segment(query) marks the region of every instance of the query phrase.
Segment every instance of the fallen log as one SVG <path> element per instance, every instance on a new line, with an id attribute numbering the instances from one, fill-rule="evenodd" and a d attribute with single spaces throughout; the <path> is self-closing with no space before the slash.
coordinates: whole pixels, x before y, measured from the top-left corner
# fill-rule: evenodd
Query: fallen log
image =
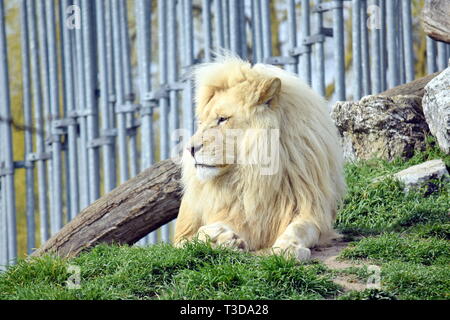
<path id="1" fill-rule="evenodd" d="M 435 77 L 441 73 L 437 72 L 432 74 L 431 74 L 402 85 L 389 89 L 379 94 L 380 95 L 390 97 L 401 95 L 415 95 L 423 98 L 424 92 L 424 87 Z"/>
<path id="2" fill-rule="evenodd" d="M 121 185 L 102 197 L 86 208 L 70 222 L 31 255 L 40 256 L 46 253 L 52 253 L 62 257 L 72 257 L 101 243 L 133 244 L 149 233 L 175 218 L 178 213 L 181 197 L 182 188 L 179 182 L 180 178 L 180 167 L 172 160 L 166 160 L 158 163 Z"/>
<path id="3" fill-rule="evenodd" d="M 426 34 L 432 38 L 436 40 L 445 42 L 450 43 L 450 0 L 427 0 L 425 2 L 421 17 L 423 28 Z"/>

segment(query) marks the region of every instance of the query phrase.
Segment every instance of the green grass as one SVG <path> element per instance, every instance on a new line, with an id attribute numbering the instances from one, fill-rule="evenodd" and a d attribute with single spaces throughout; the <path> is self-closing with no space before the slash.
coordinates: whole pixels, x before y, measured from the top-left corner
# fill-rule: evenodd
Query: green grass
<path id="1" fill-rule="evenodd" d="M 373 183 L 374 178 L 384 176 L 432 159 L 443 159 L 448 168 L 450 164 L 450 156 L 444 154 L 435 147 L 433 139 L 429 138 L 426 152 L 418 152 L 409 161 L 396 160 L 391 163 L 377 159 L 346 165 L 346 174 L 349 192 L 338 217 L 336 225 L 344 234 L 363 236 L 360 240 L 353 243 L 341 253 L 340 258 L 368 264 L 375 264 L 381 268 L 381 289 L 373 289 L 360 292 L 349 292 L 339 298 L 343 299 L 450 299 L 450 244 L 449 240 L 450 228 L 450 182 L 434 181 L 436 188 L 431 195 L 426 187 L 404 194 L 402 184 L 389 179 Z M 348 272 L 366 280 L 368 276 L 366 268 L 354 268 Z"/>
<path id="2" fill-rule="evenodd" d="M 347 234 L 368 235 L 392 231 L 399 232 L 410 226 L 420 225 L 428 223 L 437 224 L 447 223 L 448 230 L 449 213 L 450 184 L 438 181 L 434 182 L 438 190 L 429 195 L 426 188 L 415 190 L 407 194 L 403 193 L 403 187 L 399 182 L 388 179 L 377 182 L 372 181 L 376 178 L 388 175 L 429 160 L 438 159 L 443 159 L 447 166 L 450 166 L 450 156 L 444 154 L 434 146 L 434 142 L 430 139 L 427 151 L 416 153 L 414 157 L 407 161 L 403 161 L 398 159 L 391 162 L 376 159 L 368 161 L 363 161 L 346 165 L 345 170 L 348 189 L 348 193 L 343 206 L 338 216 L 336 226 L 342 232 Z"/>
<path id="3" fill-rule="evenodd" d="M 403 236 L 400 234 L 392 233 L 374 237 L 366 238 L 345 249 L 340 256 L 345 259 L 368 259 L 375 262 L 387 262 L 396 261 L 427 265 L 450 265 L 450 242 L 446 240 L 434 238 L 422 239 L 412 236 Z"/>
<path id="4" fill-rule="evenodd" d="M 259 257 L 226 249 L 213 249 L 208 244 L 192 243 L 182 249 L 162 244 L 146 248 L 122 246 L 110 246 L 102 245 L 73 259 L 67 260 L 49 257 L 45 257 L 28 262 L 23 260 L 0 276 L 0 299 L 322 299 L 335 296 L 338 292 L 339 287 L 333 283 L 322 265 L 316 263 L 300 264 L 294 260 L 277 256 Z M 67 285 L 67 281 L 71 275 L 68 266 L 77 266 L 81 272 L 80 289 L 70 289 Z"/>
<path id="5" fill-rule="evenodd" d="M 226 249 L 213 249 L 208 244 L 192 243 L 181 249 L 162 244 L 146 248 L 108 245 L 102 245 L 73 259 L 68 260 L 46 256 L 40 259 L 22 260 L 0 276 L 0 299 L 334 299 L 370 300 L 379 299 L 450 299 L 450 217 L 450 183 L 435 181 L 435 190 L 431 194 L 426 188 L 415 190 L 405 194 L 402 185 L 390 179 L 374 182 L 374 178 L 397 172 L 408 167 L 428 160 L 441 158 L 450 166 L 450 156 L 442 154 L 430 139 L 428 150 L 417 154 L 408 161 L 397 160 L 390 162 L 375 159 L 346 165 L 345 171 L 349 190 L 336 222 L 336 228 L 349 239 L 358 239 L 340 254 L 340 259 L 355 261 L 366 266 L 349 268 L 344 270 L 329 270 L 320 262 L 298 263 L 293 260 L 275 256 L 260 257 Z M 380 267 L 381 288 L 345 292 L 331 280 L 336 275 L 351 275 L 364 283 L 371 275 L 367 267 L 370 263 Z M 72 274 L 68 270 L 69 266 L 80 267 L 80 289 L 69 289 L 66 282 Z"/>

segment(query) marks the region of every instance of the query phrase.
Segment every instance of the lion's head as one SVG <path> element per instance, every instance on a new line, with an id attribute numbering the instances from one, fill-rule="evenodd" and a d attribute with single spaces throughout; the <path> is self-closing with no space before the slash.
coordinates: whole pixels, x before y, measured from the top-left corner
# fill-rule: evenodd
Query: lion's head
<path id="1" fill-rule="evenodd" d="M 281 80 L 277 77 L 264 75 L 252 69 L 249 64 L 236 59 L 228 59 L 226 71 L 223 65 L 216 64 L 204 65 L 196 70 L 197 80 L 197 103 L 196 114 L 198 119 L 196 132 L 192 137 L 187 147 L 185 155 L 187 164 L 195 167 L 197 176 L 200 180 L 206 181 L 225 174 L 236 172 L 237 166 L 276 165 L 268 161 L 276 161 L 270 157 L 276 153 L 274 148 L 271 155 L 263 148 L 279 137 L 280 119 L 274 111 L 278 106 L 278 98 L 281 88 Z M 276 147 L 279 141 L 275 141 L 273 147 Z M 214 78 L 209 76 L 215 74 Z"/>
<path id="2" fill-rule="evenodd" d="M 329 115 L 325 101 L 295 75 L 276 67 L 262 64 L 252 65 L 235 57 L 221 57 L 215 62 L 201 65 L 195 70 L 197 130 L 183 152 L 183 175 L 184 193 L 177 224 L 176 239 L 190 237 L 203 225 L 217 221 L 231 225 L 239 234 L 243 234 L 250 247 L 254 249 L 270 246 L 295 217 L 300 215 L 317 226 L 323 237 L 331 234 L 337 206 L 344 192 L 345 186 L 342 171 L 342 156 L 337 131 Z"/>

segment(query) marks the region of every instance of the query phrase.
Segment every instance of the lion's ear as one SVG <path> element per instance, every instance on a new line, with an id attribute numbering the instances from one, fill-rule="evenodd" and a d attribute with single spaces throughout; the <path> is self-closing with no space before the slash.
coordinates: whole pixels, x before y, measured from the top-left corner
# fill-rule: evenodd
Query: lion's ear
<path id="1" fill-rule="evenodd" d="M 262 80 L 257 89 L 259 97 L 257 104 L 266 104 L 268 103 L 278 95 L 281 89 L 281 80 L 278 78 L 270 78 L 272 79 L 268 79 Z"/>

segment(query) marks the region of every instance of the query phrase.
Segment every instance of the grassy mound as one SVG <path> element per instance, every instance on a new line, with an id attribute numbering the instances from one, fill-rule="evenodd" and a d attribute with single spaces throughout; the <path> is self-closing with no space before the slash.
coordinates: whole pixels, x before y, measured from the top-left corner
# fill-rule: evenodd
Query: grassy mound
<path id="1" fill-rule="evenodd" d="M 102 245 L 73 259 L 67 260 L 48 256 L 28 261 L 23 260 L 0 275 L 0 299 L 327 299 L 331 298 L 348 299 L 450 299 L 450 240 L 450 183 L 435 181 L 436 191 L 431 194 L 425 190 L 418 190 L 405 194 L 400 183 L 387 179 L 375 183 L 373 179 L 425 161 L 440 158 L 450 165 L 450 156 L 440 153 L 431 140 L 427 151 L 418 153 L 408 161 L 397 160 L 392 162 L 373 160 L 346 165 L 346 175 L 349 191 L 336 222 L 336 228 L 354 242 L 340 254 L 340 259 L 354 261 L 366 266 L 348 268 L 344 270 L 331 270 L 318 261 L 300 264 L 293 260 L 275 256 L 260 257 L 227 249 L 213 249 L 208 244 L 192 243 L 181 249 L 162 244 L 149 247 L 108 246 Z M 381 288 L 346 292 L 332 281 L 336 275 L 352 275 L 364 283 L 373 275 L 367 266 L 372 264 L 380 268 Z M 71 289 L 67 283 L 68 279 L 80 280 L 80 288 Z"/>

